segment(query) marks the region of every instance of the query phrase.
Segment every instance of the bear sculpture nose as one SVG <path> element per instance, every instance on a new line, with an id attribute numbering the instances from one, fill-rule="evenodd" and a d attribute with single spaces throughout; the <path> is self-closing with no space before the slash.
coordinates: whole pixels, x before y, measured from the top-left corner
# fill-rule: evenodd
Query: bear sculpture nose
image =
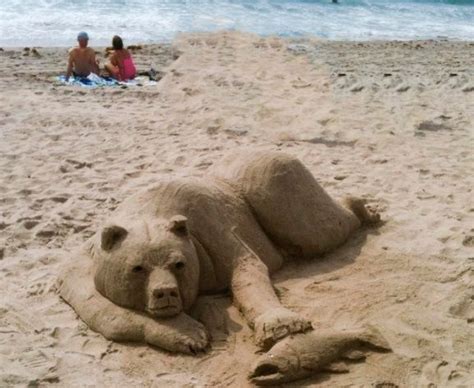
<path id="1" fill-rule="evenodd" d="M 153 296 L 158 300 L 160 300 L 172 298 L 178 298 L 179 295 L 177 287 L 164 287 L 153 290 Z"/>
<path id="2" fill-rule="evenodd" d="M 182 309 L 182 304 L 181 295 L 178 282 L 174 274 L 170 271 L 157 267 L 151 273 L 149 277 L 148 288 L 147 309 L 153 316 L 165 317 L 178 314 Z"/>
<path id="3" fill-rule="evenodd" d="M 177 286 L 168 286 L 163 285 L 155 287 L 151 290 L 150 297 L 147 307 L 148 311 L 153 315 L 161 317 L 165 317 L 172 316 L 177 314 L 181 311 L 182 307 L 182 303 L 179 290 Z"/>

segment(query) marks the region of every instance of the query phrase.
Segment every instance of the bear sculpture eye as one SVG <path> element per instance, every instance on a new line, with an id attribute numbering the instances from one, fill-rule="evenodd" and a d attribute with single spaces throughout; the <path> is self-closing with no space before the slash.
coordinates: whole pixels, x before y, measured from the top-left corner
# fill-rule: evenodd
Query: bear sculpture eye
<path id="1" fill-rule="evenodd" d="M 143 267 L 139 265 L 132 267 L 132 272 L 135 273 L 143 273 L 145 271 L 144 267 Z"/>
<path id="2" fill-rule="evenodd" d="M 184 268 L 185 267 L 185 263 L 183 261 L 179 261 L 177 262 L 176 262 L 174 266 L 176 270 L 180 270 Z"/>

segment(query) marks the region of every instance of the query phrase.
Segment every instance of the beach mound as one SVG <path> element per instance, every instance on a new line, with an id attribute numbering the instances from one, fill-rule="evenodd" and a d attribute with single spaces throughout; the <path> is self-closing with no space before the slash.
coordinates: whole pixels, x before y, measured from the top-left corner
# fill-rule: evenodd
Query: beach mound
<path id="1" fill-rule="evenodd" d="M 375 386 L 472 386 L 472 351 L 474 347 L 472 186 L 473 89 L 474 45 L 468 42 L 328 42 L 310 39 L 288 40 L 229 32 L 180 36 L 174 44 L 183 54 L 175 61 L 168 46 L 145 46 L 135 54 L 138 70 L 148 70 L 153 61 L 164 75 L 156 87 L 84 89 L 56 84 L 53 78 L 66 69 L 66 49 L 37 49 L 37 54 L 11 49 L 0 50 L 0 172 L 2 180 L 0 202 L 0 316 L 1 344 L 0 386 L 55 384 L 66 386 L 102 385 L 153 386 L 248 386 L 247 372 L 258 357 L 251 332 L 228 296 L 204 296 L 195 312 L 210 329 L 212 349 L 203 357 L 175 356 L 151 348 L 110 342 L 88 328 L 57 295 L 55 282 L 61 265 L 75 258 L 61 253 L 84 243 L 123 200 L 165 176 L 204 175 L 230 149 L 281 150 L 300 159 L 332 197 L 361 196 L 384 215 L 385 224 L 376 230 L 361 232 L 347 244 L 317 261 L 292 263 L 272 278 L 283 306 L 311 319 L 314 329 L 351 329 L 369 321 L 377 327 L 394 353 L 370 354 L 367 362 L 351 366 L 351 374 L 325 375 L 304 380 L 304 384 L 331 387 L 352 385 Z"/>

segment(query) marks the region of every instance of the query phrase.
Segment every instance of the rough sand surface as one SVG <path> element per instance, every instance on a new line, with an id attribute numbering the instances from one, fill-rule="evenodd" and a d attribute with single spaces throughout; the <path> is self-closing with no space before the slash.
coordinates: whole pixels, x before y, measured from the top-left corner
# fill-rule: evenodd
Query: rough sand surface
<path id="1" fill-rule="evenodd" d="M 247 386 L 246 374 L 256 357 L 251 334 L 227 296 L 204 297 L 200 306 L 213 334 L 213 350 L 197 358 L 169 354 L 146 347 L 111 343 L 88 329 L 56 294 L 55 283 L 61 262 L 75 258 L 60 254 L 85 240 L 111 209 L 139 188 L 150 185 L 162 174 L 203 174 L 226 150 L 241 147 L 284 151 L 300 158 L 333 197 L 349 195 L 366 196 L 381 212 L 387 223 L 376 232 L 361 234 L 342 248 L 320 260 L 292 264 L 276 275 L 275 282 L 284 305 L 311 318 L 315 328 L 350 328 L 368 322 L 377 326 L 391 345 L 395 353 L 370 355 L 367 362 L 352 366 L 349 374 L 320 376 L 303 381 L 305 386 L 429 386 L 471 386 L 474 382 L 474 203 L 473 198 L 474 44 L 469 42 L 335 43 L 313 40 L 290 41 L 232 33 L 181 36 L 174 44 L 183 54 L 173 63 L 174 50 L 164 46 L 147 46 L 136 53 L 139 70 L 145 70 L 152 63 L 167 74 L 157 86 L 90 90 L 57 85 L 50 79 L 64 68 L 65 49 L 38 49 L 40 57 L 22 50 L 0 50 L 0 294 L 0 385 L 117 386 Z"/>

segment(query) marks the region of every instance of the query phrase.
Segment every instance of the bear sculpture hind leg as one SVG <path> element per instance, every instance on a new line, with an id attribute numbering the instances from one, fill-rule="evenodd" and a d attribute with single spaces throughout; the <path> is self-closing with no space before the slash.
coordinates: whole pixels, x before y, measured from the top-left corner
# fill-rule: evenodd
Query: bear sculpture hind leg
<path id="1" fill-rule="evenodd" d="M 214 175 L 224 179 L 241 193 L 251 208 L 260 225 L 275 245 L 296 256 L 310 258 L 328 251 L 342 244 L 361 224 L 359 217 L 372 220 L 364 205 L 354 200 L 350 204 L 349 210 L 343 207 L 333 200 L 316 181 L 312 175 L 298 159 L 281 153 L 270 152 L 248 153 L 244 151 L 227 157 L 214 168 Z M 311 322 L 282 306 L 273 291 L 267 269 L 262 267 L 259 257 L 250 251 L 246 260 L 240 260 L 240 265 L 235 268 L 232 283 L 234 299 L 254 329 L 256 342 L 261 347 L 266 348 L 288 335 L 311 330 Z"/>
<path id="2" fill-rule="evenodd" d="M 287 252 L 296 256 L 311 258 L 335 248 L 345 242 L 348 237 L 360 226 L 360 221 L 356 215 L 333 200 L 319 184 L 311 173 L 298 159 L 283 153 L 275 152 L 260 152 L 248 154 L 244 151 L 227 157 L 223 161 L 215 170 L 215 174 L 237 186 L 251 207 L 260 225 L 275 244 Z"/>

